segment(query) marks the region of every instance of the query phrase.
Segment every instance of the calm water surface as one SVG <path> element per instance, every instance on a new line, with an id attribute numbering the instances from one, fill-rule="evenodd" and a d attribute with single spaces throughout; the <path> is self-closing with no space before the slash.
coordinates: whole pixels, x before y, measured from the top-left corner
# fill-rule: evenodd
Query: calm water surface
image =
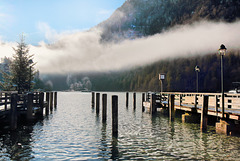
<path id="1" fill-rule="evenodd" d="M 141 93 L 137 93 L 137 107 L 134 112 L 132 105 L 132 93 L 130 96 L 129 109 L 125 105 L 125 93 L 108 93 L 108 117 L 107 124 L 102 124 L 101 110 L 98 116 L 95 110 L 91 108 L 91 93 L 72 92 L 58 93 L 58 107 L 52 114 L 33 125 L 20 127 L 18 132 L 7 133 L 0 135 L 0 160 L 113 160 L 117 159 L 124 160 L 240 160 L 240 138 L 238 137 L 219 135 L 214 132 L 214 127 L 210 127 L 206 133 L 201 133 L 199 129 L 199 124 L 183 124 L 180 119 L 176 119 L 174 122 L 170 122 L 168 118 L 160 114 L 153 117 L 150 114 L 141 112 Z M 113 139 L 111 133 L 111 95 L 118 95 L 119 107 L 119 135 L 118 139 Z"/>

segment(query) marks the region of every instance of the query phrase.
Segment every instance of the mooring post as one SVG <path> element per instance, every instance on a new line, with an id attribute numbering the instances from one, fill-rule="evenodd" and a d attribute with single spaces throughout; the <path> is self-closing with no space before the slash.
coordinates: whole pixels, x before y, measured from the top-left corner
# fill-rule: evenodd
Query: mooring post
<path id="1" fill-rule="evenodd" d="M 179 97 L 179 105 L 182 106 L 182 94 L 180 94 Z"/>
<path id="2" fill-rule="evenodd" d="M 219 100 L 219 96 L 217 94 L 215 97 L 216 101 L 215 102 L 215 109 L 216 115 L 218 118 L 218 114 Z"/>
<path id="3" fill-rule="evenodd" d="M 134 91 L 133 96 L 133 107 L 135 111 L 136 108 L 136 93 Z"/>
<path id="4" fill-rule="evenodd" d="M 17 106 L 18 96 L 15 92 L 14 94 L 11 94 L 11 108 L 10 113 L 11 111 L 10 115 L 11 117 L 10 124 L 11 130 L 13 130 L 17 129 Z"/>
<path id="5" fill-rule="evenodd" d="M 207 129 L 207 124 L 208 116 L 207 118 L 208 110 L 208 104 L 209 96 L 208 95 L 204 95 L 203 101 L 203 105 L 201 115 L 201 123 L 200 127 L 201 131 L 206 131 Z"/>
<path id="6" fill-rule="evenodd" d="M 152 114 L 155 114 L 157 110 L 156 107 L 156 95 L 155 94 L 151 94 L 150 105 L 150 109 L 152 110 L 150 110 Z"/>
<path id="7" fill-rule="evenodd" d="M 100 93 L 96 93 L 96 113 L 99 114 L 99 110 L 100 102 Z"/>
<path id="8" fill-rule="evenodd" d="M 27 96 L 27 120 L 29 121 L 33 119 L 33 113 L 32 115 L 33 111 L 33 93 L 28 93 Z"/>
<path id="9" fill-rule="evenodd" d="M 44 94 L 45 93 L 41 92 L 39 94 L 39 105 L 40 109 L 39 113 L 41 117 L 43 116 L 44 102 Z"/>
<path id="10" fill-rule="evenodd" d="M 128 91 L 126 94 L 126 107 L 128 107 L 129 95 Z"/>
<path id="11" fill-rule="evenodd" d="M 92 109 L 94 107 L 95 101 L 95 92 L 92 92 Z"/>
<path id="12" fill-rule="evenodd" d="M 118 96 L 114 95 L 112 97 L 112 136 L 116 138 L 118 137 Z"/>
<path id="13" fill-rule="evenodd" d="M 8 94 L 6 93 L 5 93 L 5 112 L 7 109 L 8 98 Z"/>
<path id="14" fill-rule="evenodd" d="M 142 112 L 146 111 L 145 110 L 144 106 L 145 98 L 145 93 L 142 93 Z"/>
<path id="15" fill-rule="evenodd" d="M 57 106 L 57 92 L 54 92 L 54 107 L 56 110 Z"/>
<path id="16" fill-rule="evenodd" d="M 105 123 L 106 123 L 107 117 L 107 94 L 103 94 L 102 97 L 102 122 Z"/>
<path id="17" fill-rule="evenodd" d="M 50 111 L 53 111 L 53 92 L 50 92 Z"/>
<path id="18" fill-rule="evenodd" d="M 45 114 L 48 115 L 49 115 L 49 111 L 50 99 L 50 93 L 48 92 L 46 92 L 46 100 L 47 106 L 46 104 Z"/>
<path id="19" fill-rule="evenodd" d="M 167 95 L 168 99 L 168 109 L 170 106 L 170 94 Z"/>
<path id="20" fill-rule="evenodd" d="M 196 93 L 195 98 L 195 107 L 197 110 L 198 100 L 198 96 L 197 98 L 198 95 Z"/>
<path id="21" fill-rule="evenodd" d="M 175 95 L 173 94 L 170 95 L 170 100 L 169 113 L 170 121 L 174 121 L 175 115 L 175 108 L 174 110 L 175 102 Z"/>

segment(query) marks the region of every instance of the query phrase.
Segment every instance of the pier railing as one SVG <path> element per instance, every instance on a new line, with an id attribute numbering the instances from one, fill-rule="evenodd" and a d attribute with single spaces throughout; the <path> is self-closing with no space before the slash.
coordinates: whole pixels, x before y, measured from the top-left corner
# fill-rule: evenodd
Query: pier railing
<path id="1" fill-rule="evenodd" d="M 220 93 L 190 93 L 170 92 L 162 92 L 162 94 L 159 93 L 155 94 L 155 104 L 157 107 L 163 107 L 169 104 L 170 96 L 170 95 L 174 95 L 175 97 L 175 104 L 176 108 L 185 109 L 186 111 L 199 110 L 203 107 L 203 99 L 205 94 L 209 97 L 208 102 L 208 112 L 210 115 L 214 115 L 220 117 L 221 117 L 222 111 L 222 98 L 221 100 L 222 94 Z M 232 119 L 239 120 L 240 120 L 240 94 L 235 94 L 225 93 L 224 98 L 225 96 L 224 107 L 224 113 L 225 117 L 229 117 L 229 115 Z M 147 96 L 147 100 L 150 104 L 152 94 L 148 92 Z"/>
<path id="2" fill-rule="evenodd" d="M 26 120 L 30 121 L 37 117 L 38 116 L 42 117 L 44 112 L 44 107 L 45 109 L 45 114 L 48 115 L 49 113 L 49 108 L 52 112 L 53 108 L 53 102 L 56 109 L 57 102 L 56 104 L 57 98 L 57 92 L 55 92 L 54 97 L 53 99 L 53 92 L 47 92 L 46 95 L 46 99 L 44 102 L 44 93 L 42 92 L 35 92 L 19 94 L 15 91 L 8 92 L 4 91 L 0 91 L 0 121 L 3 122 L 10 122 L 11 129 L 13 130 L 17 128 L 18 117 L 24 116 Z"/>

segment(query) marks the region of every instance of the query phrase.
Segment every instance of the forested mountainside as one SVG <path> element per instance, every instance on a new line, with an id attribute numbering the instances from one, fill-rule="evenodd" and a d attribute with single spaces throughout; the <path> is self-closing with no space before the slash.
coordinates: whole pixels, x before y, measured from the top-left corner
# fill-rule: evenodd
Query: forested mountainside
<path id="1" fill-rule="evenodd" d="M 158 73 L 166 73 L 166 79 L 164 82 L 164 91 L 179 91 L 192 92 L 196 91 L 196 74 L 194 69 L 197 64 L 200 68 L 199 79 L 199 91 L 204 92 L 220 92 L 220 57 L 217 53 L 210 53 L 207 55 L 202 55 L 164 60 L 162 60 L 150 65 L 125 71 L 98 73 L 93 73 L 77 74 L 73 76 L 52 76 L 50 80 L 55 90 L 77 89 L 83 85 L 87 75 L 87 85 L 91 90 L 108 91 L 160 91 L 160 83 L 158 79 Z M 230 23 L 240 19 L 240 0 L 127 0 L 119 9 L 118 8 L 110 18 L 97 26 L 102 28 L 102 42 L 118 42 L 123 39 L 133 39 L 153 35 L 169 29 L 177 25 L 186 24 L 190 24 L 202 20 L 217 21 L 222 21 Z M 240 51 L 229 51 L 225 57 L 224 55 L 225 91 L 233 89 L 232 82 L 240 82 Z"/>
<path id="2" fill-rule="evenodd" d="M 166 73 L 166 78 L 163 82 L 163 91 L 171 91 L 194 92 L 196 91 L 196 76 L 195 67 L 197 64 L 200 68 L 199 77 L 199 92 L 221 92 L 220 82 L 221 84 L 220 75 L 220 56 L 216 53 L 211 54 L 202 56 L 197 56 L 186 58 L 179 58 L 164 60 L 155 63 L 144 67 L 140 67 L 136 69 L 128 71 L 120 72 L 91 73 L 79 74 L 71 77 L 62 75 L 63 76 L 49 76 L 50 80 L 54 90 L 66 90 L 70 89 L 76 90 L 79 86 L 83 85 L 86 78 L 90 85 L 88 89 L 99 91 L 160 91 L 160 82 L 158 77 L 159 73 Z M 229 90 L 234 89 L 232 82 L 240 82 L 240 51 L 229 51 L 227 55 L 224 58 L 225 87 L 225 91 Z"/>
<path id="3" fill-rule="evenodd" d="M 176 25 L 192 23 L 201 20 L 222 21 L 229 22 L 233 22 L 240 17 L 240 0 L 127 0 L 124 4 L 114 12 L 112 16 L 107 20 L 98 25 L 103 30 L 102 37 L 102 41 L 118 41 L 124 39 L 132 39 L 144 36 L 152 35 L 161 32 L 170 28 Z"/>
<path id="4" fill-rule="evenodd" d="M 160 91 L 160 82 L 158 76 L 159 73 L 166 73 L 166 78 L 163 82 L 165 92 L 166 91 L 183 91 L 196 92 L 196 76 L 195 67 L 197 64 L 200 68 L 199 77 L 199 91 L 206 92 L 221 92 L 220 83 L 221 83 L 220 76 L 220 57 L 217 53 L 204 56 L 198 56 L 187 58 L 179 58 L 168 60 L 163 60 L 149 66 L 143 67 L 130 71 L 119 73 L 101 74 L 89 77 L 92 81 L 94 91 L 95 90 L 105 90 L 128 91 L 126 90 L 135 91 Z M 240 82 L 240 51 L 231 51 L 224 57 L 225 83 L 225 89 L 226 91 L 234 89 L 232 82 Z"/>

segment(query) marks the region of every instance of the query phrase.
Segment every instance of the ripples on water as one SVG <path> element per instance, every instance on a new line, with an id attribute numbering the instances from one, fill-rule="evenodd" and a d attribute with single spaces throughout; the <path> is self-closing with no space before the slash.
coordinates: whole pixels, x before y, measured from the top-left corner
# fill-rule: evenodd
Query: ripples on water
<path id="1" fill-rule="evenodd" d="M 67 93 L 58 93 L 58 105 L 57 110 L 47 117 L 31 126 L 21 126 L 17 132 L 5 133 L 0 136 L 0 160 L 110 160 L 120 159 L 125 160 L 239 160 L 240 156 L 240 138 L 231 136 L 219 135 L 214 132 L 214 127 L 210 127 L 206 133 L 201 133 L 199 129 L 199 124 L 183 124 L 179 118 L 173 122 L 169 122 L 168 117 L 158 114 L 153 117 L 146 112 L 141 113 L 141 94 L 137 92 L 137 107 L 136 111 L 133 110 L 131 102 L 132 94 L 130 94 L 129 109 L 125 105 L 125 93 L 108 93 L 108 119 L 106 124 L 102 124 L 101 111 L 98 116 L 91 107 L 91 93 L 65 92 Z M 113 139 L 111 135 L 111 95 L 119 95 L 119 135 L 118 139 Z"/>

